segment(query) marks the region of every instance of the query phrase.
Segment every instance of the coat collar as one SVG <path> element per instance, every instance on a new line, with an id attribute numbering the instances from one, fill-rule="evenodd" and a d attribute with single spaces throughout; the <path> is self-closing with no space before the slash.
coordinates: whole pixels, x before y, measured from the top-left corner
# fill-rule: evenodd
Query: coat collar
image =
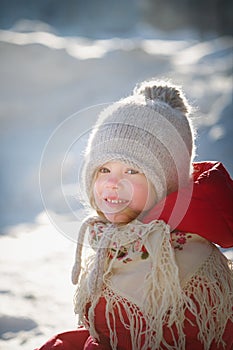
<path id="1" fill-rule="evenodd" d="M 172 193 L 160 202 L 146 214 L 142 220 L 145 224 L 156 219 L 162 219 L 171 226 L 172 230 L 178 230 L 186 232 L 195 233 L 225 248 L 233 247 L 233 215 L 232 211 L 233 205 L 233 181 L 223 165 L 219 162 L 201 162 L 193 164 L 194 171 L 193 174 L 192 192 L 190 197 L 190 188 L 184 188 L 177 192 Z M 179 195 L 180 209 L 176 202 Z M 174 216 L 175 209 L 176 211 Z"/>

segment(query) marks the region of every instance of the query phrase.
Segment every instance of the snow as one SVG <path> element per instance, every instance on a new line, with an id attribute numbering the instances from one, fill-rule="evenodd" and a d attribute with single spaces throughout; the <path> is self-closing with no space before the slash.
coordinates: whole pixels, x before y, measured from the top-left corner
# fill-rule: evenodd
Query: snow
<path id="1" fill-rule="evenodd" d="M 13 30 L 0 30 L 0 119 L 1 197 L 0 201 L 1 213 L 0 262 L 1 269 L 0 349 L 9 350 L 21 349 L 30 350 L 40 345 L 55 333 L 75 328 L 72 300 L 74 291 L 70 278 L 75 249 L 75 240 L 79 224 L 84 215 L 80 210 L 78 181 L 82 160 L 82 150 L 93 122 L 103 105 L 127 95 L 136 83 L 151 77 L 170 79 L 183 87 L 187 96 L 196 108 L 194 122 L 199 131 L 198 135 L 197 160 L 221 160 L 233 176 L 232 149 L 233 116 L 232 105 L 232 53 L 233 41 L 231 37 L 219 37 L 199 42 L 196 35 L 185 35 L 179 38 L 145 39 L 137 37 L 94 40 L 81 37 L 61 37 L 52 32 L 38 31 L 23 33 Z M 233 259 L 233 249 L 223 251 L 229 258 Z"/>

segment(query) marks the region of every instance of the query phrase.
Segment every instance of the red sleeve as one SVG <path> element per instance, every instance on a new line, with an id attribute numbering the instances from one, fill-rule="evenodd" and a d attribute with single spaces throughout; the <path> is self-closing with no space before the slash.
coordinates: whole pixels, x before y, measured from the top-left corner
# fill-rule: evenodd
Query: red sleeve
<path id="1" fill-rule="evenodd" d="M 89 333 L 84 327 L 80 327 L 79 329 L 72 331 L 62 333 L 54 336 L 50 339 L 43 345 L 39 348 L 34 350 L 83 350 L 86 342 L 90 334 Z"/>

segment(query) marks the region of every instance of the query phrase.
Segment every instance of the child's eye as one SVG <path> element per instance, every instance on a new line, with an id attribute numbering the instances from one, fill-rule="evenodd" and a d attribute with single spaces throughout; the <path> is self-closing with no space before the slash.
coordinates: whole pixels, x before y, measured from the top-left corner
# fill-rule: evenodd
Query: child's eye
<path id="1" fill-rule="evenodd" d="M 98 172 L 101 173 L 108 173 L 111 171 L 109 169 L 105 167 L 101 167 Z"/>
<path id="2" fill-rule="evenodd" d="M 134 169 L 129 169 L 125 172 L 128 174 L 135 175 L 133 174 L 137 174 L 140 172 Z"/>

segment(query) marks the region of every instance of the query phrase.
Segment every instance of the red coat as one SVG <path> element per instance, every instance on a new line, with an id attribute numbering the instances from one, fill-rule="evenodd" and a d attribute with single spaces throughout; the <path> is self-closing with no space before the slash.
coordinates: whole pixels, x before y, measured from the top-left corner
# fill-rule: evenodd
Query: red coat
<path id="1" fill-rule="evenodd" d="M 192 197 L 189 205 L 187 211 L 177 226 L 172 223 L 176 220 L 169 221 L 177 196 L 177 192 L 171 193 L 166 199 L 162 201 L 151 210 L 143 220 L 144 223 L 148 223 L 154 219 L 161 219 L 170 224 L 173 229 L 177 229 L 184 232 L 196 233 L 210 241 L 224 248 L 233 247 L 233 181 L 222 164 L 218 162 L 202 162 L 198 163 L 194 163 L 194 180 Z M 184 203 L 187 199 L 188 190 L 185 189 L 181 191 Z M 164 205 L 163 211 L 161 210 Z"/>
<path id="2" fill-rule="evenodd" d="M 40 348 L 34 350 L 112 350 L 112 349 L 109 343 L 109 330 L 104 316 L 105 314 L 105 302 L 103 298 L 98 302 L 95 322 L 96 330 L 101 329 L 100 339 L 101 343 L 100 344 L 94 340 L 93 340 L 88 331 L 82 327 L 77 330 L 72 331 L 59 334 L 53 337 Z M 193 318 L 193 326 L 189 323 L 185 322 L 185 330 L 188 335 L 186 342 L 186 350 L 204 350 L 203 346 L 198 339 L 198 329 L 195 325 L 195 321 Z M 133 350 L 131 344 L 129 333 L 122 325 L 120 319 L 116 314 L 116 324 L 118 331 L 118 350 Z M 232 322 L 228 321 L 223 337 L 226 344 L 226 348 L 219 347 L 215 344 L 212 344 L 210 350 L 233 350 L 233 326 Z M 172 335 L 166 333 L 166 329 L 164 335 L 168 341 Z"/>
<path id="3" fill-rule="evenodd" d="M 171 214 L 177 198 L 177 193 L 172 193 L 163 201 L 157 205 L 144 217 L 143 222 L 148 223 L 152 220 L 157 219 L 162 219 L 170 224 L 173 229 L 177 229 L 181 231 L 199 234 L 205 238 L 225 248 L 233 246 L 233 182 L 229 175 L 221 163 L 215 162 L 194 163 L 194 181 L 192 197 L 186 212 L 176 227 L 173 225 L 177 218 L 170 220 Z M 96 312 L 95 325 L 97 330 L 101 329 L 101 344 L 96 343 L 90 336 L 88 331 L 83 328 L 77 330 L 56 335 L 38 350 L 92 350 L 96 349 L 101 350 L 110 350 L 109 339 L 109 333 L 105 318 L 105 302 L 102 297 L 97 306 Z M 193 326 L 189 323 L 184 325 L 187 336 L 187 350 L 203 350 L 203 346 L 198 339 L 197 335 L 198 330 L 193 319 Z M 122 325 L 117 313 L 116 316 L 117 328 L 122 336 L 119 339 L 118 350 L 132 350 L 129 336 L 126 329 Z M 227 345 L 225 350 L 231 350 L 233 347 L 233 324 L 229 320 L 223 338 Z M 187 194 L 186 190 L 182 190 L 182 202 L 187 200 Z M 212 345 L 211 350 L 222 349 L 216 347 L 216 345 Z"/>

